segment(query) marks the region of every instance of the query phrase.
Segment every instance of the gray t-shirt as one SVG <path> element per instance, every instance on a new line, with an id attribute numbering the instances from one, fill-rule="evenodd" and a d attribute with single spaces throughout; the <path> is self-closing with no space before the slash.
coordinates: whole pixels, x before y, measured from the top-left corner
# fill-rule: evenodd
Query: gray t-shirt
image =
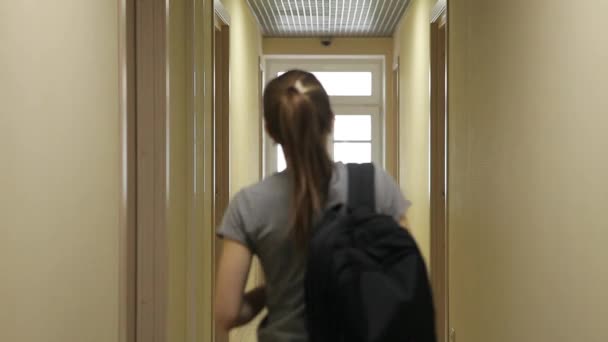
<path id="1" fill-rule="evenodd" d="M 305 321 L 304 279 L 305 271 L 305 258 L 297 249 L 291 237 L 288 225 L 291 189 L 289 175 L 285 171 L 273 175 L 256 184 L 242 190 L 234 196 L 226 212 L 218 233 L 220 237 L 237 241 L 249 248 L 260 260 L 265 277 L 268 314 L 258 329 L 258 341 L 263 342 L 308 342 Z M 382 168 L 376 167 L 375 182 L 377 212 L 391 216 L 398 220 L 406 211 L 410 204 L 404 197 L 393 179 Z M 341 163 L 335 163 L 329 191 L 327 207 L 347 202 L 347 166 Z"/>

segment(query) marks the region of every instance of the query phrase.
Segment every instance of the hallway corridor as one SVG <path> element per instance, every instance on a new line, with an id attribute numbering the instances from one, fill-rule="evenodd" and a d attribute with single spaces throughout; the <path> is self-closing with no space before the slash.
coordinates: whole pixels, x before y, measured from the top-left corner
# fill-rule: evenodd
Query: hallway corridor
<path id="1" fill-rule="evenodd" d="M 0 3 L 0 216 L 0 342 L 255 342 L 266 312 L 223 337 L 213 328 L 217 262 L 224 242 L 215 235 L 226 207 L 239 191 L 288 167 L 282 150 L 266 132 L 262 96 L 266 83 L 293 68 L 312 72 L 328 92 L 335 119 L 327 140 L 327 152 L 335 162 L 373 162 L 393 177 L 412 205 L 407 212 L 408 225 L 429 267 L 434 294 L 439 342 L 608 342 L 608 215 L 608 34 L 608 1 L 516 0 L 60 0 L 49 2 L 23 0 Z M 246 290 L 265 284 L 266 276 L 257 258 L 250 269 Z"/>

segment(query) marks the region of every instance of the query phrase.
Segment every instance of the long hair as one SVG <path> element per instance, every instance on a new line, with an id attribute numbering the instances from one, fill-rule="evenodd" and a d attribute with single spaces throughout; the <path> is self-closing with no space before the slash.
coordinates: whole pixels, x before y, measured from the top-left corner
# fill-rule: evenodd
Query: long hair
<path id="1" fill-rule="evenodd" d="M 314 218 L 324 207 L 327 201 L 329 184 L 333 168 L 333 164 L 327 150 L 327 140 L 333 128 L 334 115 L 331 109 L 328 95 L 321 84 L 313 74 L 298 70 L 292 70 L 276 78 L 269 83 L 264 92 L 264 117 L 269 135 L 283 148 L 292 185 L 292 195 L 290 213 L 290 221 L 292 232 L 298 246 L 305 247 L 309 241 Z"/>

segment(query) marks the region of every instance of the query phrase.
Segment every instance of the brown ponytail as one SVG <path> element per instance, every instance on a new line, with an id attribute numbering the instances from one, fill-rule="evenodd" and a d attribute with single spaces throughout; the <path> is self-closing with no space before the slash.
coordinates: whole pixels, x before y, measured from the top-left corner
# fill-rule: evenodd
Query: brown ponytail
<path id="1" fill-rule="evenodd" d="M 333 168 L 331 159 L 327 151 L 327 139 L 332 130 L 333 118 L 328 95 L 314 75 L 303 71 L 295 70 L 286 73 L 270 82 L 264 93 L 264 116 L 268 133 L 275 141 L 283 147 L 288 167 L 288 172 L 292 181 L 292 196 L 290 217 L 293 235 L 299 247 L 305 247 L 309 239 L 314 217 L 324 208 L 327 200 L 329 183 Z"/>

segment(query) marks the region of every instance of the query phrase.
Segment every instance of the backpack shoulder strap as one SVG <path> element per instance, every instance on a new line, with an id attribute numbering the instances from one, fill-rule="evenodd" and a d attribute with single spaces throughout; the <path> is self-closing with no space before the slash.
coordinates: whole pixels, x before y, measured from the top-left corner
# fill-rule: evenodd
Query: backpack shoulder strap
<path id="1" fill-rule="evenodd" d="M 348 207 L 352 209 L 357 208 L 365 208 L 375 212 L 375 179 L 374 175 L 375 171 L 373 163 L 367 163 L 363 164 L 347 164 L 348 172 Z"/>

